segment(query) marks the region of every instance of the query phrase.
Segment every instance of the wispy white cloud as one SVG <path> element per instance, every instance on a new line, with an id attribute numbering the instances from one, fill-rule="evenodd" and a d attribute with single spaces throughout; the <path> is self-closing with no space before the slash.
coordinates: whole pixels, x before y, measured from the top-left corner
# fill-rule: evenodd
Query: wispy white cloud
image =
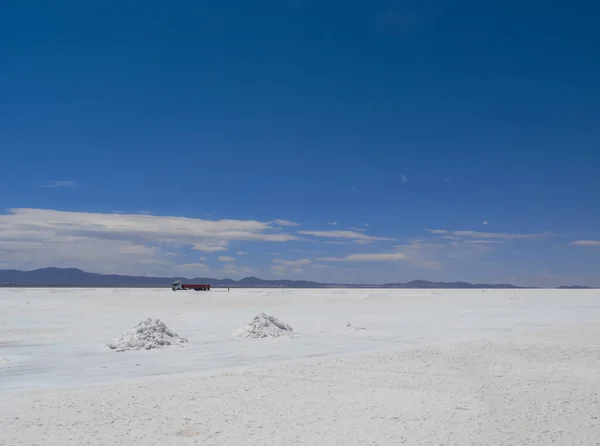
<path id="1" fill-rule="evenodd" d="M 248 253 L 244 251 L 237 251 L 236 254 L 240 256 L 245 255 L 249 254 Z"/>
<path id="2" fill-rule="evenodd" d="M 444 182 L 448 182 L 452 180 L 450 178 L 446 178 L 444 181 Z"/>
<path id="3" fill-rule="evenodd" d="M 408 183 L 408 180 L 405 174 L 401 174 L 401 180 L 403 184 Z"/>
<path id="4" fill-rule="evenodd" d="M 499 240 L 465 240 L 464 243 L 469 244 L 500 244 L 504 242 L 500 240 Z"/>
<path id="5" fill-rule="evenodd" d="M 177 268 L 186 271 L 207 270 L 209 267 L 207 265 L 200 263 L 187 263 L 189 264 L 185 264 L 177 265 Z"/>
<path id="6" fill-rule="evenodd" d="M 15 239 L 13 234 L 4 238 L 0 238 L 0 257 L 11 268 L 26 270 L 49 266 L 64 267 L 76 267 L 92 271 L 104 273 L 135 274 L 162 274 L 167 269 L 173 266 L 173 257 L 154 246 L 141 245 L 127 240 L 110 240 L 96 238 L 64 235 L 66 236 L 49 237 L 43 232 L 38 234 L 22 236 Z"/>
<path id="7" fill-rule="evenodd" d="M 292 227 L 299 226 L 299 224 L 291 221 L 281 219 L 277 219 L 272 222 L 273 224 L 280 226 L 285 226 Z"/>
<path id="8" fill-rule="evenodd" d="M 106 213 L 113 214 L 130 214 L 139 215 L 137 214 L 144 215 L 152 215 L 153 213 L 149 211 L 143 210 L 126 211 L 122 210 L 110 210 L 110 211 Z"/>
<path id="9" fill-rule="evenodd" d="M 324 250 L 318 249 L 305 249 L 295 248 L 290 250 L 292 251 L 291 252 L 298 253 L 307 254 L 305 253 L 313 254 L 325 252 Z"/>
<path id="10" fill-rule="evenodd" d="M 488 225 L 488 221 L 483 221 L 482 224 L 484 225 Z"/>
<path id="11" fill-rule="evenodd" d="M 309 259 L 285 260 L 281 259 L 276 258 L 278 259 L 272 259 L 273 263 L 280 264 L 290 267 L 297 267 L 307 265 L 313 262 Z"/>
<path id="12" fill-rule="evenodd" d="M 332 226 L 336 226 L 339 224 L 336 222 L 329 222 L 328 224 Z"/>
<path id="13" fill-rule="evenodd" d="M 236 259 L 234 257 L 228 256 L 220 256 L 216 259 L 219 260 L 221 262 L 234 262 Z"/>
<path id="14" fill-rule="evenodd" d="M 234 278 L 238 278 L 246 276 L 255 275 L 258 273 L 256 269 L 246 266 L 240 265 L 236 265 L 233 263 L 226 263 L 221 270 L 221 273 L 226 275 L 228 277 Z"/>
<path id="15" fill-rule="evenodd" d="M 130 243 L 126 243 L 121 245 L 118 250 L 119 254 L 128 254 L 144 256 L 151 256 L 155 254 L 156 248 L 147 246 Z"/>
<path id="16" fill-rule="evenodd" d="M 272 260 L 273 264 L 270 267 L 273 273 L 278 276 L 284 276 L 289 273 L 296 274 L 303 272 L 302 266 L 308 265 L 312 263 L 311 259 L 302 258 L 302 259 L 291 260 L 287 260 L 276 258 Z"/>
<path id="17" fill-rule="evenodd" d="M 454 231 L 453 234 L 459 236 L 477 238 L 506 239 L 504 240 L 519 239 L 535 239 L 548 237 L 551 234 L 547 233 L 533 233 L 529 234 L 515 233 L 495 233 L 489 232 L 467 231 Z"/>
<path id="18" fill-rule="evenodd" d="M 425 230 L 431 233 L 436 234 L 445 234 L 450 233 L 450 231 L 443 229 L 432 229 L 426 228 Z"/>
<path id="19" fill-rule="evenodd" d="M 342 257 L 327 257 L 317 259 L 323 261 L 336 261 L 359 262 L 388 261 L 392 261 L 407 260 L 407 256 L 400 252 L 394 252 L 392 253 L 358 253 L 352 254 Z"/>
<path id="20" fill-rule="evenodd" d="M 359 227 L 350 227 L 349 229 L 353 231 L 366 232 L 368 230 L 367 228 Z"/>
<path id="21" fill-rule="evenodd" d="M 577 246 L 592 247 L 600 247 L 600 240 L 577 240 L 569 242 L 569 245 Z"/>
<path id="22" fill-rule="evenodd" d="M 0 214 L 0 257 L 15 268 L 26 269 L 47 266 L 76 266 L 98 272 L 140 273 L 157 271 L 162 273 L 169 265 L 174 268 L 173 259 L 168 253 L 188 248 L 203 252 L 217 252 L 226 250 L 231 241 L 284 242 L 299 239 L 296 235 L 283 232 L 269 223 L 250 220 L 206 220 L 193 218 L 129 214 L 73 212 L 44 209 L 10 209 L 7 214 Z M 153 265 L 157 267 L 142 267 L 142 265 Z"/>
<path id="23" fill-rule="evenodd" d="M 436 270 L 440 269 L 442 266 L 441 262 L 437 260 L 444 252 L 445 248 L 443 244 L 431 243 L 421 239 L 411 239 L 407 244 L 395 246 L 396 248 L 406 256 L 407 262 L 419 268 L 425 269 Z"/>
<path id="24" fill-rule="evenodd" d="M 73 187 L 77 185 L 78 184 L 74 181 L 66 181 L 62 180 L 64 181 L 54 181 L 48 184 L 43 186 L 43 187 L 48 188 L 71 187 Z"/>
<path id="25" fill-rule="evenodd" d="M 502 239 L 506 240 L 523 239 L 532 239 L 548 237 L 550 233 L 533 233 L 529 234 L 513 233 L 503 233 L 483 232 L 468 230 L 463 230 L 453 231 L 442 229 L 430 229 L 426 228 L 425 230 L 433 234 L 446 234 L 459 237 L 466 237 L 484 239 Z"/>
<path id="26" fill-rule="evenodd" d="M 201 252 L 212 253 L 219 252 L 227 250 L 228 245 L 228 241 L 224 240 L 205 240 L 201 243 L 195 243 L 192 245 L 193 249 Z"/>
<path id="27" fill-rule="evenodd" d="M 273 274 L 277 275 L 278 276 L 283 276 L 286 274 L 287 268 L 285 265 L 277 264 L 269 266 L 272 270 Z"/>
<path id="28" fill-rule="evenodd" d="M 334 230 L 312 231 L 300 231 L 297 233 L 301 234 L 308 235 L 316 237 L 328 238 L 341 239 L 347 239 L 355 241 L 355 242 L 360 241 L 369 243 L 375 241 L 389 241 L 395 239 L 388 237 L 370 236 L 363 233 L 357 231 L 341 230 Z"/>

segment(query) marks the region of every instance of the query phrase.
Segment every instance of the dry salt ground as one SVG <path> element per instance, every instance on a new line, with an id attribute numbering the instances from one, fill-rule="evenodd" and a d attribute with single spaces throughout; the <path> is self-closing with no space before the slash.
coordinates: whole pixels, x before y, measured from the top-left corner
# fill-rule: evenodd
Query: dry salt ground
<path id="1" fill-rule="evenodd" d="M 263 295 L 235 289 L 228 293 L 172 293 L 171 288 L 146 290 L 69 289 L 0 289 L 0 446 L 245 445 L 468 445 L 600 445 L 600 290 L 434 290 L 385 290 L 385 296 L 375 295 L 380 290 L 294 290 L 285 295 Z M 157 315 L 189 340 L 185 348 L 164 348 L 150 353 L 115 354 L 105 343 L 147 314 Z M 263 312 L 293 325 L 294 341 L 232 339 L 231 332 L 249 317 Z M 373 293 L 369 299 L 360 299 L 366 293 Z"/>
<path id="2" fill-rule="evenodd" d="M 231 337 L 242 338 L 273 338 L 285 336 L 292 337 L 293 335 L 293 329 L 288 325 L 273 316 L 269 316 L 264 313 L 260 313 L 253 318 L 242 328 L 233 332 Z"/>
<path id="3" fill-rule="evenodd" d="M 107 345 L 108 347 L 119 352 L 134 350 L 145 350 L 158 349 L 173 345 L 183 345 L 188 342 L 186 338 L 181 337 L 170 329 L 159 319 L 154 319 L 148 318 L 136 324 L 130 331 L 123 334 L 113 342 Z"/>

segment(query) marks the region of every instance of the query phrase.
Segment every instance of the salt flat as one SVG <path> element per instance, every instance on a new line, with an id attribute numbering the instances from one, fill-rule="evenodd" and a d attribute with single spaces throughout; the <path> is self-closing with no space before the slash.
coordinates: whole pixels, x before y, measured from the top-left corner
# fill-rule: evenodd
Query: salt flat
<path id="1" fill-rule="evenodd" d="M 176 292 L 167 289 L 12 289 L 0 289 L 0 444 L 80 445 L 159 444 L 495 444 L 600 444 L 600 293 L 596 290 L 372 290 L 340 289 L 298 290 L 236 290 L 210 293 Z M 171 346 L 161 350 L 116 352 L 105 345 L 147 317 L 157 318 L 189 341 L 185 346 Z M 292 326 L 295 336 L 270 339 L 238 339 L 230 335 L 262 311 Z"/>

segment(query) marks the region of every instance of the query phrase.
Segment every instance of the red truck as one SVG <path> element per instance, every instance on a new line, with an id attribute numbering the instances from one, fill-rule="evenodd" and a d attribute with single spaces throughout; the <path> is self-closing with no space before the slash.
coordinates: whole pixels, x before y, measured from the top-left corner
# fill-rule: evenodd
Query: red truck
<path id="1" fill-rule="evenodd" d="M 211 285 L 209 284 L 182 284 L 181 281 L 176 281 L 172 283 L 172 289 L 173 291 L 184 290 L 207 291 L 211 290 Z"/>

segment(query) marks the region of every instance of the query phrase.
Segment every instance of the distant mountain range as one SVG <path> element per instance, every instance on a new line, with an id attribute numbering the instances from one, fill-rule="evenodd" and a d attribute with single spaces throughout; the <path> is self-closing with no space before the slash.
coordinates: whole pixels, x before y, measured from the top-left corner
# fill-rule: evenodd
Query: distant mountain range
<path id="1" fill-rule="evenodd" d="M 110 274 L 100 274 L 87 272 L 74 268 L 64 268 L 48 267 L 29 271 L 9 270 L 0 270 L 0 287 L 20 286 L 31 287 L 169 287 L 173 281 L 180 280 L 184 283 L 208 283 L 215 287 L 262 288 L 320 288 L 343 287 L 366 288 L 433 289 L 513 289 L 526 288 L 507 284 L 473 284 L 465 282 L 434 282 L 419 280 L 403 283 L 369 284 L 355 284 L 323 283 L 299 280 L 266 280 L 253 277 L 247 277 L 239 280 L 227 279 L 201 278 L 133 276 Z M 590 287 L 576 286 L 561 286 L 562 289 L 585 289 Z"/>
<path id="2" fill-rule="evenodd" d="M 558 289 L 594 289 L 593 287 L 585 286 L 580 286 L 574 285 L 576 286 L 559 286 Z"/>

